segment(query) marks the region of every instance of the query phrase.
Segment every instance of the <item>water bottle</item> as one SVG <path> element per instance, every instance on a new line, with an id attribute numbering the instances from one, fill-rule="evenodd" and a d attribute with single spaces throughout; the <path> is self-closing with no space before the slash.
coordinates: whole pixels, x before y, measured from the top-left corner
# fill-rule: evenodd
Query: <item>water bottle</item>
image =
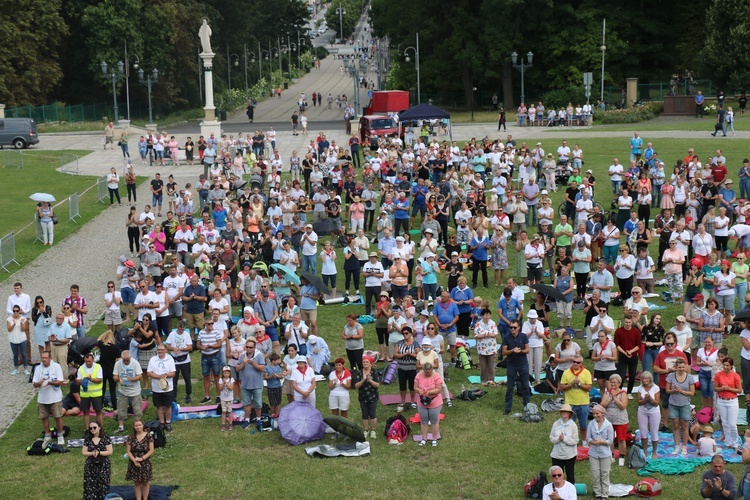
<path id="1" fill-rule="evenodd" d="M 466 390 L 465 386 L 466 385 L 462 384 L 461 389 L 462 393 Z"/>

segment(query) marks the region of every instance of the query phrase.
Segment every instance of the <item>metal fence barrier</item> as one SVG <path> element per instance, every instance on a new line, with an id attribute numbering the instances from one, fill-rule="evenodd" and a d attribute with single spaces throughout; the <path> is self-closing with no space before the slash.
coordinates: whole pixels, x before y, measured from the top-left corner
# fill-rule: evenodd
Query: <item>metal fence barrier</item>
<path id="1" fill-rule="evenodd" d="M 38 217 L 38 212 L 35 211 L 34 217 L 35 239 L 33 243 L 40 242 L 44 243 L 43 237 L 42 228 L 39 216 Z"/>
<path id="2" fill-rule="evenodd" d="M 2 150 L 2 161 L 3 167 L 14 167 L 20 169 L 24 168 L 24 163 L 23 154 L 21 151 L 13 150 Z"/>
<path id="3" fill-rule="evenodd" d="M 107 179 L 106 175 L 98 178 L 97 183 L 97 203 L 101 202 L 105 203 L 108 196 Z"/>
<path id="4" fill-rule="evenodd" d="M 76 175 L 80 174 L 79 173 L 79 156 L 73 154 L 67 153 L 63 153 L 60 158 L 60 172 L 65 173 Z"/>
<path id="5" fill-rule="evenodd" d="M 11 232 L 0 238 L 0 268 L 9 273 L 8 266 L 13 263 L 20 265 L 16 259 L 15 236 L 13 232 Z"/>
<path id="6" fill-rule="evenodd" d="M 80 215 L 79 204 L 79 194 L 76 192 L 71 195 L 68 199 L 69 203 L 69 217 L 68 222 L 72 221 L 75 222 L 76 217 L 81 218 L 83 217 Z"/>

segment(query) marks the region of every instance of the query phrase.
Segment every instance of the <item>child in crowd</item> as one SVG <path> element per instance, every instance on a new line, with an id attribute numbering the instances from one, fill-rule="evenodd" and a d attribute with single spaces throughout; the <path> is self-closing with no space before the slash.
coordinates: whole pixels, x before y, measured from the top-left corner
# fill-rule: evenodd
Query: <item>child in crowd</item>
<path id="1" fill-rule="evenodd" d="M 269 363 L 265 367 L 264 379 L 267 381 L 267 388 L 270 411 L 270 417 L 277 418 L 280 410 L 282 391 L 282 382 L 287 373 L 281 366 L 281 359 L 280 355 L 276 353 L 272 353 L 269 357 Z"/>
<path id="2" fill-rule="evenodd" d="M 288 402 L 291 403 L 294 399 L 294 392 L 292 384 L 291 375 L 297 365 L 298 353 L 298 349 L 296 344 L 287 344 L 287 355 L 282 359 L 286 369 L 283 374 L 285 378 L 282 387 L 282 394 L 287 395 Z"/>
<path id="3" fill-rule="evenodd" d="M 717 453 L 717 449 L 716 442 L 712 437 L 713 433 L 713 429 L 710 425 L 706 425 L 702 427 L 702 437 L 698 440 L 699 456 L 712 456 Z"/>
<path id="4" fill-rule="evenodd" d="M 481 318 L 481 312 L 483 309 L 482 305 L 483 303 L 482 297 L 478 295 L 474 297 L 472 304 L 470 329 L 473 329 L 476 324 Z"/>
<path id="5" fill-rule="evenodd" d="M 225 431 L 227 427 L 226 423 L 228 422 L 228 428 L 231 432 L 233 428 L 233 415 L 232 411 L 233 393 L 235 381 L 231 376 L 231 368 L 225 365 L 222 369 L 222 375 L 218 382 L 218 389 L 220 393 L 220 403 L 222 412 L 221 423 L 221 431 Z"/>

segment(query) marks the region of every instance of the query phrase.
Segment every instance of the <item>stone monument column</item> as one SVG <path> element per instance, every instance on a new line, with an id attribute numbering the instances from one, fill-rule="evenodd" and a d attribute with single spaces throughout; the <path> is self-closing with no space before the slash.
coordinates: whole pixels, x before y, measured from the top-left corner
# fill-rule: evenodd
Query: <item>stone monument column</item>
<path id="1" fill-rule="evenodd" d="M 212 132 L 217 138 L 221 138 L 221 123 L 216 120 L 216 113 L 213 94 L 214 90 L 213 85 L 212 62 L 215 54 L 211 49 L 210 38 L 211 30 L 205 18 L 199 31 L 199 36 L 202 47 L 202 51 L 200 55 L 203 64 L 204 72 L 206 100 L 206 104 L 204 108 L 204 119 L 201 123 L 201 135 L 208 138 Z"/>

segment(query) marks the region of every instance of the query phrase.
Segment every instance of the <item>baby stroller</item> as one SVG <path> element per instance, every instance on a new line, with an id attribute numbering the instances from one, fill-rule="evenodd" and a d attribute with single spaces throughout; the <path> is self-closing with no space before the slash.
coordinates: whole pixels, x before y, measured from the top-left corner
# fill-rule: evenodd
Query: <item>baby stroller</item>
<path id="1" fill-rule="evenodd" d="M 558 163 L 555 172 L 555 181 L 557 186 L 566 186 L 569 178 L 573 170 L 570 162 L 565 163 Z"/>

